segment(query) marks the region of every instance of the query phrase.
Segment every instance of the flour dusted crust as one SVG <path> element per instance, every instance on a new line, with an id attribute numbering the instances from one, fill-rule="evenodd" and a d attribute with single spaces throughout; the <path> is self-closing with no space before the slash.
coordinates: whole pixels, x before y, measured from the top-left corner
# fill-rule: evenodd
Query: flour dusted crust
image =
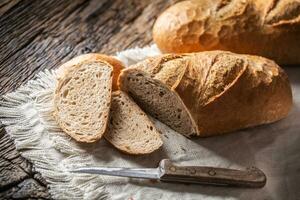
<path id="1" fill-rule="evenodd" d="M 188 114 L 184 117 L 190 116 L 190 121 L 194 121 L 197 127 L 191 127 L 181 131 L 171 123 L 167 124 L 172 128 L 185 135 L 190 136 L 187 132 L 195 130 L 192 134 L 204 137 L 221 134 L 253 126 L 274 122 L 286 117 L 292 106 L 292 95 L 290 85 L 286 73 L 274 62 L 263 57 L 239 54 L 223 51 L 207 51 L 209 52 L 175 55 L 165 55 L 151 58 L 126 69 L 121 73 L 119 81 L 121 89 L 128 92 L 135 100 L 139 105 L 153 116 L 163 121 L 171 121 L 176 119 L 175 117 L 170 120 L 164 119 L 172 116 L 158 116 L 154 114 L 160 110 L 154 108 L 161 106 L 163 108 L 170 104 L 172 98 L 167 102 L 159 101 L 160 96 L 148 97 L 139 93 L 147 93 L 147 87 L 141 83 L 145 78 L 150 82 L 155 83 L 157 88 L 167 87 L 169 93 L 179 96 L 181 100 L 176 100 L 176 105 L 180 105 Z M 137 77 L 138 72 L 144 76 Z M 153 87 L 150 92 L 155 93 Z M 177 112 L 175 109 L 169 113 Z M 156 100 L 154 101 L 148 98 L 152 98 Z M 162 102 L 156 104 L 152 102 Z M 173 109 L 174 105 L 168 109 Z"/>
<path id="2" fill-rule="evenodd" d="M 158 18 L 153 27 L 153 39 L 163 53 L 183 53 L 213 50 L 226 50 L 238 53 L 243 53 L 263 56 L 274 60 L 280 64 L 300 64 L 300 59 L 299 55 L 300 49 L 300 1 L 290 0 L 189 0 L 175 4 L 162 13 Z"/>

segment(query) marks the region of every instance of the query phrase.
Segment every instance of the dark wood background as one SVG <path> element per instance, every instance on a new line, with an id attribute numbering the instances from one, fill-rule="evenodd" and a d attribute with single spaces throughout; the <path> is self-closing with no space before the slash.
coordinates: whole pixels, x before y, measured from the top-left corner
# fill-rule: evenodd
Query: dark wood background
<path id="1" fill-rule="evenodd" d="M 99 52 L 108 54 L 112 54 L 125 49 L 137 46 L 141 47 L 150 44 L 152 40 L 151 32 L 152 26 L 157 16 L 167 7 L 178 0 L 0 0 L 0 95 L 14 90 L 27 81 L 33 78 L 35 74 L 44 69 L 52 69 L 57 67 L 62 63 L 77 55 L 92 52 Z M 47 185 L 41 176 L 35 172 L 30 163 L 22 157 L 16 150 L 12 141 L 6 133 L 3 127 L 0 127 L 0 199 L 50 199 L 51 197 L 47 189 Z"/>

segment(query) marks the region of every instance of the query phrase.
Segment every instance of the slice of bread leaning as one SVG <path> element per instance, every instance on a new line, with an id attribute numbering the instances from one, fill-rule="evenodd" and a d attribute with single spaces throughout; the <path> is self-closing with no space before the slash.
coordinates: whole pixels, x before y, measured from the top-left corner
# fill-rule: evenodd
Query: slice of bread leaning
<path id="1" fill-rule="evenodd" d="M 83 142 L 90 143 L 99 140 L 103 135 L 106 129 L 109 117 L 109 111 L 110 109 L 112 86 L 113 66 L 108 63 L 108 62 L 97 59 L 82 60 L 78 59 L 77 61 L 68 65 L 58 77 L 58 84 L 57 84 L 54 96 L 54 116 L 57 122 L 63 131 L 79 142 Z"/>
<path id="2" fill-rule="evenodd" d="M 104 136 L 110 143 L 118 149 L 126 153 L 131 154 L 147 154 L 152 152 L 158 149 L 163 143 L 157 130 L 154 125 L 147 116 L 129 96 L 123 92 L 119 91 L 115 91 L 112 95 L 112 102 L 110 114 L 110 120 L 107 131 Z"/>

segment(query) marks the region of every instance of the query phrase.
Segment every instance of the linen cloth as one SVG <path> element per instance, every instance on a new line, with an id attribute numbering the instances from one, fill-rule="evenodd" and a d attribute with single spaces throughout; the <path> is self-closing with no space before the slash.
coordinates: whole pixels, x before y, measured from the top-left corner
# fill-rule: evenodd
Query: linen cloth
<path id="1" fill-rule="evenodd" d="M 12 93 L 7 94 L 2 97 L 0 103 L 0 119 L 6 126 L 6 130 L 14 140 L 17 148 L 25 158 L 29 159 L 34 165 L 36 171 L 40 172 L 49 184 L 49 190 L 54 199 L 117 199 L 144 200 L 165 199 L 169 200 L 224 199 L 273 199 L 277 200 L 288 199 L 293 200 L 300 199 L 300 85 L 300 66 L 284 68 L 288 74 L 292 85 L 294 104 L 292 111 L 287 118 L 275 123 L 247 129 L 221 136 L 195 139 L 191 140 L 177 133 L 165 125 L 152 118 L 160 132 L 164 143 L 161 149 L 149 155 L 137 156 L 126 155 L 113 148 L 108 142 L 103 139 L 93 144 L 81 144 L 74 141 L 60 130 L 52 116 L 53 106 L 53 93 L 56 82 L 56 72 L 48 70 L 41 72 L 32 80 Z M 181 184 L 161 183 L 152 181 L 108 176 L 69 173 L 68 170 L 86 166 L 141 167 L 157 167 L 160 159 L 168 158 L 182 165 L 199 165 L 243 169 L 249 166 L 255 166 L 264 171 L 267 177 L 267 185 L 261 189 L 230 188 Z M 149 47 L 126 50 L 115 55 L 128 66 L 149 57 L 160 54 L 157 46 L 153 45 Z"/>

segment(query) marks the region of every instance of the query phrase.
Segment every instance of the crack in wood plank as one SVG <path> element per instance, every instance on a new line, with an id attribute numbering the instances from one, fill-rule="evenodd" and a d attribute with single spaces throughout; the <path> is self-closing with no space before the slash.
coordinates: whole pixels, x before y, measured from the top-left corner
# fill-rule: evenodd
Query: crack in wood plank
<path id="1" fill-rule="evenodd" d="M 0 127 L 0 175 L 0 199 L 30 198 L 38 198 L 51 199 L 50 195 L 47 190 L 45 182 L 41 176 L 33 170 L 32 165 L 19 154 L 16 150 L 11 139 L 5 131 L 4 127 Z"/>

